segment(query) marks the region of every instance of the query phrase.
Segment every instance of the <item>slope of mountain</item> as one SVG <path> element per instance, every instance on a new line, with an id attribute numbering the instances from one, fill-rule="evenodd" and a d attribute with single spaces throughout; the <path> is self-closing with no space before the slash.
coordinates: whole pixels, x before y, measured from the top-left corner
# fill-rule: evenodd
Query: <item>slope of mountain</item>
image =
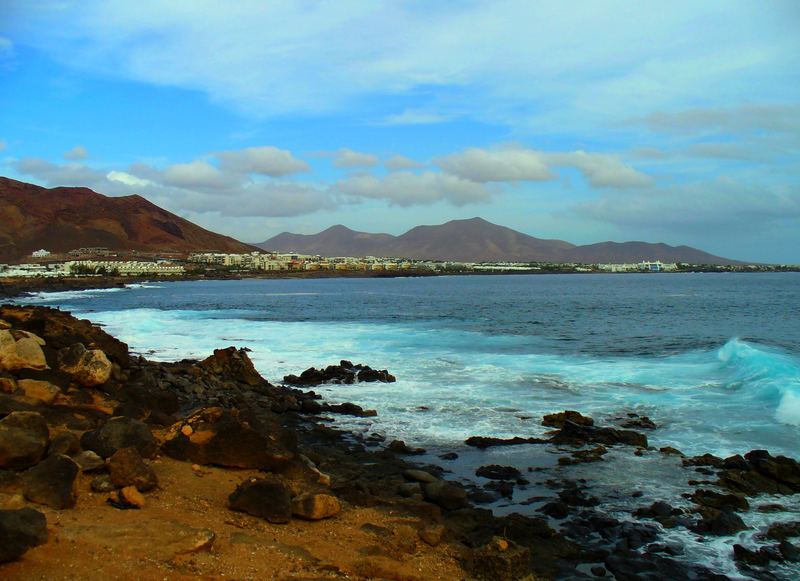
<path id="1" fill-rule="evenodd" d="M 162 251 L 191 252 L 195 251 L 250 252 L 256 249 L 235 239 L 208 231 L 153 204 L 140 196 L 108 197 L 86 188 L 62 187 L 49 189 L 0 176 L 0 262 L 18 260 L 41 248 L 57 253 L 83 247 L 105 247 L 113 250 Z"/>
<path id="2" fill-rule="evenodd" d="M 479 218 L 455 220 L 437 226 L 418 226 L 399 236 L 356 232 L 343 226 L 336 226 L 315 235 L 300 235 L 284 233 L 255 245 L 266 250 L 335 256 L 387 256 L 417 259 L 431 259 L 461 261 L 524 261 L 599 263 L 620 263 L 656 260 L 702 264 L 736 264 L 736 261 L 712 255 L 697 249 L 686 246 L 673 247 L 662 243 L 630 242 L 619 243 L 608 242 L 579 246 L 560 240 L 539 239 Z"/>

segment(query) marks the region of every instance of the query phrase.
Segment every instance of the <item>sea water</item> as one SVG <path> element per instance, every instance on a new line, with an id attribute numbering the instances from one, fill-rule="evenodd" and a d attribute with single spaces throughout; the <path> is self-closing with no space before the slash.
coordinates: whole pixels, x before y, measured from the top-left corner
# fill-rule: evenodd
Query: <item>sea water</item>
<path id="1" fill-rule="evenodd" d="M 161 282 L 118 289 L 41 294 L 20 301 L 57 306 L 101 324 L 135 350 L 156 361 L 206 357 L 213 349 L 233 345 L 250 348 L 255 367 L 274 383 L 287 374 L 348 359 L 392 372 L 398 382 L 317 388 L 330 402 L 351 401 L 378 411 L 377 418 L 343 418 L 338 425 L 362 433 L 375 433 L 429 449 L 425 460 L 435 461 L 441 451 L 459 451 L 462 460 L 451 468 L 454 478 L 475 480 L 474 467 L 492 462 L 520 467 L 553 467 L 556 457 L 533 445 L 476 452 L 462 445 L 467 436 L 544 436 L 541 415 L 566 409 L 577 410 L 604 426 L 630 413 L 649 416 L 659 427 L 647 435 L 652 446 L 673 446 L 688 455 L 708 453 L 724 456 L 759 449 L 800 457 L 800 273 L 720 274 L 523 275 L 410 278 Z M 611 452 L 606 462 L 564 469 L 565 477 L 588 478 L 609 509 L 630 510 L 632 491 L 645 490 L 644 504 L 663 499 L 680 505 L 687 478 L 676 457 L 640 458 L 625 450 Z M 730 562 L 730 545 L 745 541 L 748 534 L 702 543 L 684 529 L 664 534 L 681 537 L 690 557 L 731 575 L 739 575 Z M 800 502 L 781 498 L 788 511 L 780 515 L 747 514 L 745 520 L 798 519 Z M 520 490 L 511 502 L 494 506 L 498 512 L 515 510 L 530 491 Z"/>

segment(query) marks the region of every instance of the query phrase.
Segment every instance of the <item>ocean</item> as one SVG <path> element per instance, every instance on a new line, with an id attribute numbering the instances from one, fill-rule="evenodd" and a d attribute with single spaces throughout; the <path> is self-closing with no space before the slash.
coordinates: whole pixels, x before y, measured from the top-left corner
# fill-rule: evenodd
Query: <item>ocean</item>
<path id="1" fill-rule="evenodd" d="M 118 289 L 37 294 L 21 302 L 57 306 L 98 323 L 146 357 L 159 361 L 206 357 L 213 349 L 233 345 L 249 348 L 258 371 L 275 384 L 287 374 L 349 360 L 393 372 L 397 383 L 317 387 L 316 391 L 332 402 L 350 401 L 378 411 L 378 417 L 336 419 L 336 425 L 364 435 L 375 433 L 429 450 L 422 460 L 445 465 L 455 479 L 477 482 L 473 469 L 486 463 L 513 465 L 532 474 L 530 486 L 491 506 L 496 512 L 533 511 L 548 494 L 544 481 L 557 470 L 564 478 L 587 478 L 608 512 L 630 515 L 631 507 L 663 500 L 685 507 L 686 475 L 675 458 L 652 453 L 639 458 L 623 448 L 610 452 L 604 462 L 556 468 L 556 457 L 533 445 L 476 451 L 462 444 L 468 436 L 544 436 L 541 415 L 568 409 L 592 416 L 599 425 L 614 424 L 629 413 L 648 416 L 659 427 L 647 433 L 651 447 L 673 446 L 688 455 L 708 453 L 725 456 L 760 448 L 797 458 L 800 454 L 800 273 L 723 274 L 539 275 L 157 282 Z M 685 546 L 684 557 L 740 579 L 730 557 L 733 542 L 758 543 L 753 530 L 709 541 L 682 529 L 664 530 L 664 538 Z M 771 522 L 800 519 L 800 499 L 779 498 L 786 511 L 774 515 L 752 511 L 742 516 L 749 525 L 763 528 Z M 437 455 L 453 450 L 461 455 L 457 463 L 442 462 Z M 631 493 L 644 491 L 639 501 Z"/>

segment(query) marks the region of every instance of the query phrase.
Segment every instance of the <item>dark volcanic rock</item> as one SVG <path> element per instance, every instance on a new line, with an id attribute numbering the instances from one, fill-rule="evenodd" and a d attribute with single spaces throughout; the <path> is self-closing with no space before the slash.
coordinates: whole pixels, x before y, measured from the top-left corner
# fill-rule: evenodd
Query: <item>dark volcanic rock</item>
<path id="1" fill-rule="evenodd" d="M 414 448 L 407 445 L 404 441 L 400 440 L 394 440 L 386 447 L 391 451 L 399 454 L 410 455 L 420 455 L 425 453 L 425 450 L 421 448 Z"/>
<path id="2" fill-rule="evenodd" d="M 71 432 L 66 431 L 58 434 L 52 439 L 48 447 L 47 454 L 49 455 L 58 454 L 73 455 L 81 451 L 80 442 L 77 436 Z"/>
<path id="3" fill-rule="evenodd" d="M 232 346 L 224 349 L 215 349 L 212 356 L 200 362 L 197 366 L 212 373 L 222 380 L 231 380 L 254 386 L 265 384 L 266 380 L 257 372 L 245 349 L 238 349 Z"/>
<path id="4" fill-rule="evenodd" d="M 360 417 L 373 417 L 377 416 L 377 411 L 373 410 L 365 410 L 360 406 L 349 402 L 345 402 L 340 404 L 331 404 L 323 405 L 322 411 L 327 412 Z"/>
<path id="5" fill-rule="evenodd" d="M 629 429 L 656 429 L 657 425 L 647 416 L 639 416 L 635 414 L 629 414 L 629 416 L 621 425 L 622 428 Z"/>
<path id="6" fill-rule="evenodd" d="M 690 528 L 695 532 L 701 534 L 717 536 L 728 536 L 747 529 L 747 527 L 740 517 L 733 512 L 710 509 L 707 515 Z"/>
<path id="7" fill-rule="evenodd" d="M 93 451 L 103 458 L 108 458 L 121 448 L 135 447 L 143 457 L 150 458 L 154 456 L 158 448 L 148 426 L 141 421 L 126 417 L 114 417 L 107 421 L 103 426 L 98 429 L 87 432 L 81 437 L 81 444 L 84 449 Z"/>
<path id="8" fill-rule="evenodd" d="M 111 480 L 117 487 L 135 486 L 140 492 L 145 492 L 156 487 L 158 483 L 156 475 L 152 468 L 146 464 L 136 448 L 132 447 L 120 449 L 111 456 L 108 461 L 108 468 Z"/>
<path id="9" fill-rule="evenodd" d="M 739 495 L 733 494 L 724 494 L 704 489 L 699 489 L 692 494 L 690 498 L 696 504 L 721 510 L 736 511 L 747 511 L 749 508 L 749 504 L 745 498 Z"/>
<path id="10" fill-rule="evenodd" d="M 569 421 L 579 425 L 590 426 L 594 425 L 594 420 L 590 417 L 584 416 L 577 411 L 569 410 L 564 411 L 543 416 L 542 425 L 559 428 L 559 429 L 563 427 L 565 422 Z"/>
<path id="11" fill-rule="evenodd" d="M 77 481 L 81 471 L 77 463 L 69 457 L 62 455 L 54 455 L 49 457 L 24 473 L 22 479 L 24 497 L 33 502 L 50 506 L 57 509 L 71 508 L 75 505 L 77 498 Z"/>
<path id="12" fill-rule="evenodd" d="M 0 510 L 0 563 L 16 560 L 32 547 L 46 543 L 48 536 L 45 516 L 39 511 L 29 508 L 24 508 L 15 510 Z"/>
<path id="13" fill-rule="evenodd" d="M 511 466 L 487 465 L 478 468 L 476 471 L 477 476 L 495 480 L 516 480 L 522 476 L 519 470 Z"/>
<path id="14" fill-rule="evenodd" d="M 466 491 L 461 487 L 443 480 L 422 484 L 423 497 L 430 502 L 438 505 L 446 510 L 455 510 L 469 506 Z"/>
<path id="15" fill-rule="evenodd" d="M 286 375 L 283 380 L 286 384 L 309 386 L 317 386 L 323 384 L 351 384 L 361 382 L 395 382 L 396 378 L 386 370 L 375 370 L 368 366 L 360 364 L 354 365 L 346 360 L 342 360 L 339 365 L 331 365 L 323 369 L 309 368 L 302 372 L 300 376 L 294 375 Z"/>
<path id="16" fill-rule="evenodd" d="M 34 412 L 27 412 L 22 411 L 11 413 L 0 421 L 0 468 L 23 469 L 34 465 L 40 461 L 48 444 L 49 434 L 47 422 L 41 414 Z"/>
<path id="17" fill-rule="evenodd" d="M 472 578 L 487 581 L 516 581 L 528 577 L 530 573 L 530 552 L 528 548 L 516 544 L 500 537 L 496 537 L 490 542 L 483 546 L 473 550 L 469 563 L 469 568 Z"/>
<path id="18" fill-rule="evenodd" d="M 473 436 L 464 441 L 466 445 L 482 449 L 498 446 L 503 446 L 529 444 L 536 444 L 547 443 L 547 440 L 532 437 L 530 438 L 515 437 L 510 439 L 506 439 L 491 437 Z"/>
<path id="19" fill-rule="evenodd" d="M 294 457 L 294 452 L 286 448 L 284 435 L 278 426 L 274 426 L 271 434 L 265 435 L 256 431 L 231 411 L 220 408 L 205 408 L 170 429 L 162 448 L 167 455 L 179 460 L 187 460 L 200 464 L 210 464 L 228 467 L 266 469 L 280 472 Z"/>
<path id="20" fill-rule="evenodd" d="M 766 450 L 755 450 L 746 454 L 744 458 L 738 457 L 729 458 L 722 462 L 720 466 L 730 466 L 720 473 L 719 486 L 734 492 L 750 496 L 764 493 L 769 494 L 794 494 L 800 492 L 800 463 L 790 458 L 782 456 L 773 457 Z"/>
<path id="21" fill-rule="evenodd" d="M 277 479 L 251 478 L 240 484 L 237 488 L 229 497 L 229 507 L 233 510 L 242 512 L 262 518 L 273 524 L 280 524 L 287 523 L 291 520 L 292 512 L 291 495 L 287 486 L 281 481 Z"/>
<path id="22" fill-rule="evenodd" d="M 607 445 L 623 444 L 645 448 L 647 447 L 647 440 L 646 436 L 635 431 L 580 425 L 566 420 L 563 426 L 550 440 L 553 444 L 584 445 L 592 443 L 597 443 Z"/>

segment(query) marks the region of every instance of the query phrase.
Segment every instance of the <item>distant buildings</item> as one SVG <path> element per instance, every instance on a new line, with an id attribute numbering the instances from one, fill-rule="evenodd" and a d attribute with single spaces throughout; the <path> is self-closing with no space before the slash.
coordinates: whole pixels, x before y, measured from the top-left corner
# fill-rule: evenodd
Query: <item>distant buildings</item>
<path id="1" fill-rule="evenodd" d="M 35 251 L 30 255 L 34 258 L 45 258 L 51 255 L 52 254 L 48 251 L 44 249 L 40 249 L 40 250 Z"/>

